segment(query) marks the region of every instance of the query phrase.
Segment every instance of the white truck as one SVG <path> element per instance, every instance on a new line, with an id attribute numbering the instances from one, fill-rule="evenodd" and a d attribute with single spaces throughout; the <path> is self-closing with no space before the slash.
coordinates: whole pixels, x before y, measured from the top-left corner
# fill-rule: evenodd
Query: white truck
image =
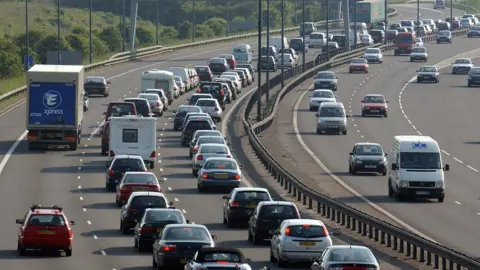
<path id="1" fill-rule="evenodd" d="M 29 150 L 41 147 L 47 148 L 51 145 L 55 145 L 68 146 L 70 150 L 75 151 L 80 143 L 80 139 L 82 134 L 83 115 L 84 91 L 84 67 L 72 65 L 43 65 L 37 64 L 30 68 L 27 73 L 27 77 L 28 81 L 27 85 L 26 128 L 28 132 L 27 138 Z"/>
<path id="2" fill-rule="evenodd" d="M 141 156 L 145 163 L 150 165 L 150 168 L 153 169 L 155 165 L 157 152 L 156 137 L 156 118 L 151 117 L 131 116 L 127 116 L 123 117 L 110 117 L 110 136 L 108 161 L 111 162 L 116 155 L 134 155 Z"/>
<path id="3" fill-rule="evenodd" d="M 410 136 L 395 136 L 393 140 L 391 153 L 389 157 L 391 166 L 388 183 L 388 193 L 389 197 L 396 197 L 400 200 L 404 198 L 436 198 L 440 202 L 444 202 L 445 192 L 445 184 L 444 171 L 449 171 L 449 165 L 442 166 L 441 150 L 437 142 L 432 138 L 428 136 L 419 136 L 414 135 Z"/>

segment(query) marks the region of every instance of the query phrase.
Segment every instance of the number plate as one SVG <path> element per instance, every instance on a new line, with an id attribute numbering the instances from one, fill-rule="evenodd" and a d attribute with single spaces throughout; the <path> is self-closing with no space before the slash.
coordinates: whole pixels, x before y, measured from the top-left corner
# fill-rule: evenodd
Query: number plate
<path id="1" fill-rule="evenodd" d="M 182 264 L 186 264 L 187 263 L 187 259 L 180 259 L 180 263 Z"/>
<path id="2" fill-rule="evenodd" d="M 158 233 L 162 232 L 163 228 L 157 228 L 157 233 Z"/>
<path id="3" fill-rule="evenodd" d="M 150 189 L 147 188 L 139 187 L 135 187 L 131 189 L 134 191 L 147 191 Z"/>
<path id="4" fill-rule="evenodd" d="M 429 195 L 429 191 L 416 191 L 416 195 Z"/>
<path id="5" fill-rule="evenodd" d="M 300 242 L 300 246 L 314 246 L 317 244 L 314 242 Z"/>
<path id="6" fill-rule="evenodd" d="M 256 208 L 256 205 L 254 204 L 248 204 L 247 207 L 248 208 L 252 209 Z"/>
<path id="7" fill-rule="evenodd" d="M 336 125 L 329 125 L 326 127 L 331 128 L 338 128 L 338 126 Z"/>
<path id="8" fill-rule="evenodd" d="M 371 110 L 371 112 L 378 113 L 380 111 L 378 110 Z"/>
<path id="9" fill-rule="evenodd" d="M 375 165 L 365 165 L 365 168 L 377 168 L 377 166 Z"/>
<path id="10" fill-rule="evenodd" d="M 222 174 L 218 173 L 214 175 L 216 179 L 228 179 L 228 173 L 224 173 Z"/>
<path id="11" fill-rule="evenodd" d="M 38 234 L 47 235 L 55 235 L 56 233 L 56 231 L 50 230 L 40 230 L 39 229 Z"/>

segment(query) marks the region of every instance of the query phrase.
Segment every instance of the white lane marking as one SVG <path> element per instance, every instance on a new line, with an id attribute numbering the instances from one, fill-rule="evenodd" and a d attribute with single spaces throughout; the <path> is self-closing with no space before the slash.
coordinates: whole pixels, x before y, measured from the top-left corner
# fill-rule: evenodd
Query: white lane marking
<path id="1" fill-rule="evenodd" d="M 453 157 L 453 159 L 462 164 L 464 164 L 462 163 L 464 162 L 459 159 L 455 157 Z"/>
<path id="2" fill-rule="evenodd" d="M 455 201 L 456 204 L 461 205 L 461 203 L 457 201 Z"/>
<path id="3" fill-rule="evenodd" d="M 83 188 L 79 185 L 78 188 L 79 189 Z"/>
<path id="4" fill-rule="evenodd" d="M 107 255 L 105 251 L 103 250 L 100 251 L 103 256 L 106 256 Z"/>
<path id="5" fill-rule="evenodd" d="M 162 172 L 163 172 L 163 168 L 158 169 Z"/>
<path id="6" fill-rule="evenodd" d="M 77 176 L 77 179 L 81 179 L 81 176 Z"/>
<path id="7" fill-rule="evenodd" d="M 478 170 L 469 165 L 467 165 L 468 168 L 476 172 L 478 172 Z"/>
<path id="8" fill-rule="evenodd" d="M 83 201 L 85 199 L 82 197 L 78 198 Z"/>
<path id="9" fill-rule="evenodd" d="M 88 225 L 92 225 L 91 221 L 89 219 L 87 222 Z"/>
<path id="10" fill-rule="evenodd" d="M 15 150 L 16 148 L 25 137 L 28 133 L 28 132 L 26 129 L 15 142 L 10 148 L 7 152 L 4 157 L 0 163 L 0 174 L 2 173 L 9 159 Z"/>
<path id="11" fill-rule="evenodd" d="M 442 149 L 441 151 L 448 156 L 450 156 L 450 153 L 449 153 Z"/>
<path id="12" fill-rule="evenodd" d="M 177 202 L 180 200 L 178 198 L 174 198 L 174 201 Z"/>
<path id="13" fill-rule="evenodd" d="M 172 189 L 171 187 L 167 187 L 167 188 L 170 192 Z"/>
<path id="14" fill-rule="evenodd" d="M 185 214 L 187 213 L 185 209 L 180 210 Z"/>
<path id="15" fill-rule="evenodd" d="M 82 208 L 83 212 L 86 212 L 88 210 L 86 208 Z"/>
<path id="16" fill-rule="evenodd" d="M 98 236 L 97 235 L 93 235 L 93 238 L 96 240 L 98 240 Z"/>
<path id="17" fill-rule="evenodd" d="M 311 157 L 323 171 L 324 171 L 338 183 L 344 188 L 351 193 L 362 200 L 370 206 L 379 212 L 393 220 L 400 225 L 406 229 L 412 232 L 433 242 L 437 242 L 406 223 L 395 216 L 386 210 L 376 204 L 361 194 L 341 179 L 331 171 L 329 169 L 315 154 L 306 144 L 303 139 L 299 130 L 298 123 L 298 111 L 300 104 L 304 97 L 309 91 L 308 90 L 303 92 L 297 100 L 293 112 L 293 117 L 292 121 L 295 134 L 298 141 L 302 147 Z"/>

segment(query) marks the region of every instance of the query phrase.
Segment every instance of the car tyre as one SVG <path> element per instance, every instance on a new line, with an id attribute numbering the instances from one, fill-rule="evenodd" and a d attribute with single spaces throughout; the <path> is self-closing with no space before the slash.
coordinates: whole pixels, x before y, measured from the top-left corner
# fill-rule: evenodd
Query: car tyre
<path id="1" fill-rule="evenodd" d="M 149 165 L 150 169 L 154 169 L 155 165 L 155 161 L 151 161 L 153 162 L 150 162 L 150 167 Z"/>
<path id="2" fill-rule="evenodd" d="M 157 269 L 157 262 L 155 260 L 154 255 L 152 255 L 152 267 L 156 269 Z"/>
<path id="3" fill-rule="evenodd" d="M 471 87 L 472 86 L 469 82 L 467 87 Z"/>
<path id="4" fill-rule="evenodd" d="M 71 248 L 66 250 L 65 251 L 66 257 L 71 257 L 72 255 L 72 249 Z"/>
<path id="5" fill-rule="evenodd" d="M 383 176 L 386 176 L 387 174 L 387 170 L 385 169 L 382 173 Z"/>
<path id="6" fill-rule="evenodd" d="M 444 201 L 444 199 L 445 195 L 441 195 L 443 196 L 438 197 L 438 201 L 439 203 L 443 203 Z"/>
<path id="7" fill-rule="evenodd" d="M 421 83 L 421 80 L 417 79 L 417 83 Z"/>
<path id="8" fill-rule="evenodd" d="M 424 62 L 427 62 L 427 58 L 426 59 L 425 57 Z"/>
<path id="9" fill-rule="evenodd" d="M 123 235 L 127 235 L 129 231 L 129 228 L 126 227 L 122 221 L 120 224 L 120 229 Z"/>
<path id="10" fill-rule="evenodd" d="M 282 268 L 284 265 L 285 267 L 286 261 L 282 260 L 280 257 L 280 255 L 277 259 L 276 257 L 276 265 L 278 268 Z"/>
<path id="11" fill-rule="evenodd" d="M 17 243 L 17 250 L 19 254 L 19 256 L 24 256 L 28 255 L 26 253 L 26 249 L 21 247 L 19 243 Z"/>
<path id="12" fill-rule="evenodd" d="M 116 195 L 116 205 L 119 207 L 123 206 L 122 205 L 122 203 Z"/>
<path id="13" fill-rule="evenodd" d="M 276 261 L 276 259 L 273 254 L 272 248 L 270 246 L 270 262 L 275 263 Z"/>
<path id="14" fill-rule="evenodd" d="M 260 239 L 259 241 L 258 237 L 256 233 L 255 232 L 252 236 L 252 241 L 254 246 L 260 245 Z"/>
<path id="15" fill-rule="evenodd" d="M 410 62 L 413 62 L 413 58 L 410 58 Z"/>
<path id="16" fill-rule="evenodd" d="M 343 135 L 347 135 L 347 130 L 346 130 L 342 132 Z"/>
<path id="17" fill-rule="evenodd" d="M 315 111 L 316 110 L 312 107 L 309 107 L 310 112 L 311 111 Z"/>
<path id="18" fill-rule="evenodd" d="M 228 218 L 226 224 L 227 224 L 227 228 L 233 228 L 234 226 L 234 222 Z"/>
<path id="19" fill-rule="evenodd" d="M 223 214 L 223 224 L 227 224 L 227 220 L 225 216 L 225 214 Z"/>
<path id="20" fill-rule="evenodd" d="M 394 197 L 394 195 L 395 195 L 390 183 L 390 179 L 389 178 L 388 189 L 388 196 L 390 197 Z"/>
<path id="21" fill-rule="evenodd" d="M 385 113 L 384 116 L 386 119 L 388 117 L 388 113 Z"/>

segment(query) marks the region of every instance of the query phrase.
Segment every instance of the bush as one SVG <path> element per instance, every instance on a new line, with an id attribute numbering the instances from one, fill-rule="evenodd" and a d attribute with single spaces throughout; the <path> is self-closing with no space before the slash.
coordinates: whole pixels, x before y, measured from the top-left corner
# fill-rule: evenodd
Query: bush
<path id="1" fill-rule="evenodd" d="M 168 26 L 170 27 L 164 27 L 160 33 L 160 40 L 173 40 L 178 38 L 179 34 L 179 33 L 174 27 Z"/>
<path id="2" fill-rule="evenodd" d="M 0 50 L 0 79 L 3 79 L 15 77 L 21 75 L 23 71 L 23 62 L 20 58 L 18 54 L 13 53 Z"/>
<path id="3" fill-rule="evenodd" d="M 82 58 L 86 58 L 89 54 L 90 52 L 89 39 L 82 35 L 72 34 L 71 34 L 66 37 L 66 40 L 73 50 L 80 52 L 82 54 Z"/>
<path id="4" fill-rule="evenodd" d="M 211 37 L 215 36 L 215 34 L 214 32 L 208 25 L 204 24 L 200 24 L 196 26 L 196 37 Z"/>
<path id="5" fill-rule="evenodd" d="M 57 36 L 58 35 L 49 35 L 39 42 L 35 50 L 36 52 L 39 56 L 40 60 L 42 63 L 46 63 L 46 52 L 48 51 L 57 50 L 58 41 Z M 71 48 L 69 44 L 65 39 L 66 38 L 61 37 L 60 42 L 60 49 L 63 50 L 71 50 Z"/>
<path id="6" fill-rule="evenodd" d="M 96 56 L 100 56 L 106 54 L 108 51 L 109 53 L 109 46 L 101 39 L 98 36 L 94 35 L 92 37 L 93 50 L 93 54 Z M 120 43 L 120 49 L 122 45 Z"/>
<path id="7" fill-rule="evenodd" d="M 180 39 L 187 39 L 192 37 L 193 26 L 191 22 L 187 21 L 183 21 L 183 22 L 179 24 L 177 28 L 178 30 L 179 35 L 178 35 Z"/>
<path id="8" fill-rule="evenodd" d="M 0 39 L 0 51 L 8 53 L 16 54 L 18 55 L 20 51 L 20 49 L 13 41 L 6 39 Z"/>
<path id="9" fill-rule="evenodd" d="M 138 41 L 137 44 L 140 45 L 150 45 L 154 44 L 156 40 L 155 37 L 155 33 L 149 28 L 145 26 L 137 26 L 136 33 L 136 37 Z"/>
<path id="10" fill-rule="evenodd" d="M 76 27 L 71 30 L 72 34 L 86 36 L 90 35 L 89 34 L 89 30 L 87 28 L 79 26 L 80 27 Z"/>
<path id="11" fill-rule="evenodd" d="M 121 49 L 122 43 L 122 36 L 120 32 L 116 27 L 110 26 L 101 31 L 99 36 L 107 45 L 110 51 L 117 51 Z"/>
<path id="12" fill-rule="evenodd" d="M 31 48 L 35 48 L 41 40 L 43 40 L 46 35 L 46 33 L 42 31 L 36 30 L 30 30 L 29 33 L 29 43 L 31 47 Z M 24 47 L 26 46 L 26 35 L 27 34 L 23 33 L 14 38 L 14 41 L 17 46 Z"/>
<path id="13" fill-rule="evenodd" d="M 203 24 L 207 25 L 214 33 L 215 36 L 225 36 L 226 34 L 226 27 L 227 23 L 224 19 L 215 17 L 213 18 L 211 18 L 205 21 Z"/>

